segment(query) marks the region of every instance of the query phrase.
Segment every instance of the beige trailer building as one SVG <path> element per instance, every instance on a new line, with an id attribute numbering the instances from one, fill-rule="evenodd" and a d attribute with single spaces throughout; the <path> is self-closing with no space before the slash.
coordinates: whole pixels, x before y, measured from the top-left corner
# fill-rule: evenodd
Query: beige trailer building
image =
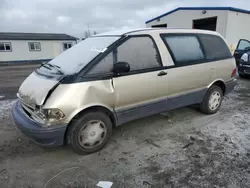
<path id="1" fill-rule="evenodd" d="M 232 51 L 234 50 L 237 44 L 240 39 L 245 39 L 250 40 L 250 11 L 231 7 L 180 7 L 171 11 L 158 16 L 147 21 L 146 22 L 146 27 L 160 27 L 183 28 L 204 29 L 209 30 L 216 31 L 222 35 L 227 40 L 228 44 Z"/>
<path id="2" fill-rule="evenodd" d="M 4 32 L 0 32 L 0 63 L 10 63 L 33 62 L 44 62 L 49 61 L 64 51 L 71 47 L 77 43 L 77 38 L 66 34 L 42 33 L 24 33 Z"/>

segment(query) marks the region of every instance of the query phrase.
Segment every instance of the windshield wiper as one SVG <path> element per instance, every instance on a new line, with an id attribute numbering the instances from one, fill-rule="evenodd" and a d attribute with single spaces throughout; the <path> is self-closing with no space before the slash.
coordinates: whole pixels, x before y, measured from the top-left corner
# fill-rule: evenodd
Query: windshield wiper
<path id="1" fill-rule="evenodd" d="M 56 69 L 60 74 L 64 74 L 64 73 L 59 66 L 47 63 L 42 66 L 49 68 L 47 66 L 47 65 Z"/>
<path id="2" fill-rule="evenodd" d="M 50 67 L 46 66 L 46 64 L 44 64 L 40 67 L 43 67 L 47 69 L 52 70 Z"/>

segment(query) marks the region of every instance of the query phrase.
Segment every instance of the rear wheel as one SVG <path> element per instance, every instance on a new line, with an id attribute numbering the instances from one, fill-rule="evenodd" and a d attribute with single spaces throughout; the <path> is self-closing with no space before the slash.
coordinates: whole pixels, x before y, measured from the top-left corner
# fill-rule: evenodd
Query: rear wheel
<path id="1" fill-rule="evenodd" d="M 223 93 L 221 88 L 219 86 L 215 85 L 214 85 L 210 87 L 205 97 L 203 102 L 200 105 L 200 109 L 203 113 L 208 114 L 212 114 L 216 113 L 219 109 L 221 105 L 223 97 Z"/>
<path id="2" fill-rule="evenodd" d="M 80 154 L 89 154 L 98 151 L 104 147 L 108 141 L 111 135 L 112 131 L 112 123 L 109 117 L 109 116 L 104 113 L 100 112 L 89 112 L 78 118 L 79 119 L 74 120 L 70 126 L 68 133 L 68 141 L 71 146 L 74 150 L 75 151 Z"/>

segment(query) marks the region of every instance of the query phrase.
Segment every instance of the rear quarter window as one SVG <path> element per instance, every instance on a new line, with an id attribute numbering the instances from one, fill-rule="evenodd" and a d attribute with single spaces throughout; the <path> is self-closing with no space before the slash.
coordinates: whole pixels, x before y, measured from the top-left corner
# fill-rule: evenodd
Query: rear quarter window
<path id="1" fill-rule="evenodd" d="M 199 35 L 200 40 L 203 46 L 207 61 L 208 60 L 212 60 L 228 58 L 232 57 L 232 55 L 227 45 L 224 40 L 220 37 L 219 36 L 202 34 L 203 35 Z"/>

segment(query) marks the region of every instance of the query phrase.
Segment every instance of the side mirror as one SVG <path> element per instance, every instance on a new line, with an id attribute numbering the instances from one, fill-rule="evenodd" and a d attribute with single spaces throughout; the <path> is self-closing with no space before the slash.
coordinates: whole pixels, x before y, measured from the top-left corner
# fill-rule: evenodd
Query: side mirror
<path id="1" fill-rule="evenodd" d="M 125 73 L 130 71 L 130 65 L 126 62 L 118 62 L 114 64 L 113 72 L 117 74 L 121 73 Z"/>

